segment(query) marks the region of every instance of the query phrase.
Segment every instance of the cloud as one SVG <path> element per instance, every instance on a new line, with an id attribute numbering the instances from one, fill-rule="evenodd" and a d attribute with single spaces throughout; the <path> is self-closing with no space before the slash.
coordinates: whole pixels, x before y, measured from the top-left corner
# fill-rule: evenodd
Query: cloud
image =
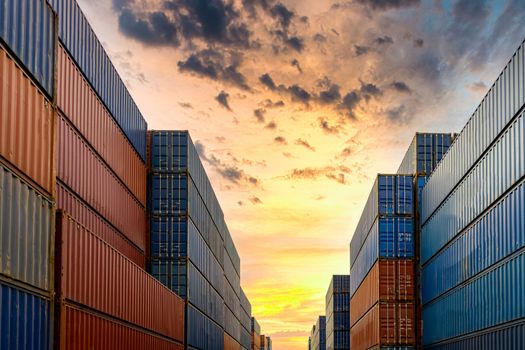
<path id="1" fill-rule="evenodd" d="M 411 118 L 412 117 L 408 114 L 406 106 L 402 105 L 396 107 L 394 107 L 387 110 L 386 114 L 389 120 L 394 123 L 397 124 L 405 124 L 409 122 Z"/>
<path id="2" fill-rule="evenodd" d="M 297 84 L 293 85 L 288 87 L 287 91 L 291 94 L 292 100 L 301 102 L 307 105 L 311 98 L 311 94 Z"/>
<path id="3" fill-rule="evenodd" d="M 275 130 L 277 128 L 277 124 L 273 121 L 271 121 L 264 127 L 271 130 Z"/>
<path id="4" fill-rule="evenodd" d="M 286 6 L 279 2 L 279 3 L 275 5 L 271 8 L 270 12 L 278 21 L 282 28 L 287 29 L 289 28 L 291 21 L 294 16 L 294 12 L 289 10 Z"/>
<path id="5" fill-rule="evenodd" d="M 163 45 L 169 45 L 177 47 L 181 44 L 178 37 L 178 31 L 175 25 L 168 18 L 165 13 L 158 11 L 153 12 L 146 15 L 145 18 L 140 18 L 129 9 L 125 7 L 121 7 L 122 9 L 118 21 L 120 31 L 126 36 L 134 38 L 148 46 Z"/>
<path id="6" fill-rule="evenodd" d="M 404 82 L 400 81 L 394 81 L 391 85 L 395 90 L 402 93 L 406 93 L 408 94 L 412 93 L 412 91 L 410 87 Z"/>
<path id="7" fill-rule="evenodd" d="M 303 73 L 303 71 L 298 60 L 294 58 L 291 62 L 291 65 L 296 68 L 299 72 L 299 73 Z"/>
<path id="8" fill-rule="evenodd" d="M 320 92 L 319 97 L 320 102 L 324 104 L 331 104 L 335 102 L 338 102 L 341 98 L 340 87 L 336 84 L 332 84 L 330 81 L 330 87 L 326 90 Z"/>
<path id="9" fill-rule="evenodd" d="M 313 40 L 319 43 L 323 43 L 327 41 L 327 38 L 323 35 L 319 33 L 317 33 L 313 36 Z"/>
<path id="10" fill-rule="evenodd" d="M 228 98 L 229 100 L 229 95 L 227 92 L 223 91 L 221 91 L 215 98 L 216 100 L 221 106 L 230 111 L 232 111 L 231 107 L 230 109 Z"/>
<path id="11" fill-rule="evenodd" d="M 300 138 L 295 141 L 296 146 L 297 145 L 299 145 L 304 147 L 314 152 L 316 151 L 315 147 L 311 146 L 307 141 Z"/>
<path id="12" fill-rule="evenodd" d="M 358 3 L 365 5 L 375 10 L 383 10 L 398 9 L 406 7 L 416 6 L 420 4 L 420 0 L 357 0 Z"/>
<path id="13" fill-rule="evenodd" d="M 357 107 L 361 99 L 361 97 L 358 92 L 354 90 L 346 94 L 343 99 L 340 105 L 339 104 L 339 108 L 345 111 L 347 116 L 351 118 L 351 119 L 355 119 L 355 110 Z"/>
<path id="14" fill-rule="evenodd" d="M 187 109 L 193 109 L 193 105 L 191 103 L 185 102 L 180 102 L 178 103 L 180 107 Z"/>
<path id="15" fill-rule="evenodd" d="M 287 145 L 287 142 L 285 138 L 281 136 L 278 136 L 274 138 L 274 142 L 278 144 L 285 145 Z"/>
<path id="16" fill-rule="evenodd" d="M 348 146 L 343 149 L 337 157 L 340 158 L 345 159 L 345 160 L 354 153 L 354 149 L 352 147 Z"/>
<path id="17" fill-rule="evenodd" d="M 263 123 L 265 122 L 265 118 L 266 110 L 263 108 L 257 108 L 259 109 L 255 109 L 253 113 L 256 118 L 258 122 L 259 123 Z"/>
<path id="18" fill-rule="evenodd" d="M 260 82 L 271 90 L 275 90 L 277 87 L 275 83 L 271 77 L 267 72 L 259 77 L 259 80 Z"/>
<path id="19" fill-rule="evenodd" d="M 486 84 L 482 81 L 480 80 L 469 85 L 469 88 L 472 92 L 477 93 L 483 94 L 487 92 L 488 88 Z"/>
<path id="20" fill-rule="evenodd" d="M 382 91 L 374 84 L 370 83 L 366 83 L 362 81 L 360 81 L 361 84 L 360 91 L 366 100 L 368 100 L 372 97 L 377 97 L 382 95 Z"/>
<path id="21" fill-rule="evenodd" d="M 250 202 L 255 205 L 261 204 L 263 203 L 261 199 L 255 196 L 251 196 L 249 199 Z"/>
<path id="22" fill-rule="evenodd" d="M 365 55 L 370 52 L 370 48 L 365 46 L 355 45 L 354 46 L 354 52 L 356 57 L 360 56 Z"/>
<path id="23" fill-rule="evenodd" d="M 284 107 L 285 105 L 285 104 L 282 100 L 276 101 L 275 102 L 269 99 L 267 99 L 260 103 L 264 108 L 270 108 L 268 109 L 275 108 Z"/>
<path id="24" fill-rule="evenodd" d="M 417 38 L 413 40 L 413 46 L 417 48 L 422 48 L 424 45 L 424 40 L 421 38 Z"/>
<path id="25" fill-rule="evenodd" d="M 349 175 L 352 173 L 351 169 L 342 165 L 337 166 L 313 167 L 299 168 L 294 169 L 285 177 L 292 180 L 317 180 L 321 178 L 327 178 L 341 184 L 346 184 L 345 175 Z"/>
<path id="26" fill-rule="evenodd" d="M 324 133 L 329 134 L 338 134 L 341 130 L 341 126 L 337 125 L 333 125 L 333 126 L 330 125 L 328 120 L 322 117 L 321 117 L 318 119 L 319 123 L 319 127 L 322 129 Z"/>
<path id="27" fill-rule="evenodd" d="M 382 37 L 378 37 L 373 41 L 378 45 L 382 45 L 393 44 L 394 42 L 392 38 L 388 36 L 384 36 Z"/>

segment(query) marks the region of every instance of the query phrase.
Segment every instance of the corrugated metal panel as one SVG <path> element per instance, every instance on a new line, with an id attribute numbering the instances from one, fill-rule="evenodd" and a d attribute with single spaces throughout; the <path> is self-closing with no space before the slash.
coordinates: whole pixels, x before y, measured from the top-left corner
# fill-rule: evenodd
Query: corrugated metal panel
<path id="1" fill-rule="evenodd" d="M 135 244 L 140 249 L 144 251 L 146 244 L 146 211 L 119 180 L 105 165 L 74 130 L 63 116 L 59 115 L 57 119 L 58 151 L 58 159 L 57 176 L 70 188 Z"/>
<path id="2" fill-rule="evenodd" d="M 38 288 L 49 291 L 53 286 L 52 269 L 51 265 L 54 255 L 52 250 L 54 226 L 54 208 L 52 202 L 42 196 L 6 168 L 0 164 L 0 272 L 10 277 L 32 285 Z"/>
<path id="3" fill-rule="evenodd" d="M 502 350 L 516 350 L 525 348 L 525 322 L 515 323 L 501 327 L 480 332 L 458 339 L 454 339 L 444 343 L 428 347 L 428 349 L 437 350 L 491 350 L 495 349 Z"/>
<path id="4" fill-rule="evenodd" d="M 241 307 L 245 310 L 247 314 L 251 317 L 252 307 L 251 309 L 251 304 L 241 286 L 240 291 L 240 296 L 239 294 L 240 303 Z"/>
<path id="5" fill-rule="evenodd" d="M 257 332 L 253 332 L 252 330 L 252 349 L 255 350 L 260 350 L 260 334 Z"/>
<path id="6" fill-rule="evenodd" d="M 510 125 L 508 129 L 475 166 L 443 204 L 422 227 L 421 262 L 425 263 L 450 240 L 523 176 L 525 175 L 525 118 L 523 113 Z"/>
<path id="7" fill-rule="evenodd" d="M 60 255 L 57 261 L 58 270 L 57 293 L 62 298 L 81 304 L 171 338 L 175 340 L 184 341 L 184 301 L 162 285 L 143 270 L 101 239 L 76 222 L 66 214 L 59 213 L 57 217 L 57 251 Z"/>
<path id="8" fill-rule="evenodd" d="M 393 215 L 412 215 L 413 211 L 413 177 L 401 175 L 378 175 L 352 238 L 350 246 L 350 255 L 351 267 L 353 266 L 362 247 L 372 227 L 378 216 Z"/>
<path id="9" fill-rule="evenodd" d="M 452 338 L 525 317 L 525 257 L 525 251 L 518 255 L 510 257 L 503 262 L 432 302 L 423 307 L 423 344 L 428 345 Z"/>
<path id="10" fill-rule="evenodd" d="M 233 313 L 228 307 L 225 307 L 224 317 L 225 316 L 224 330 L 237 341 L 239 342 L 240 340 L 241 328 L 239 321 Z"/>
<path id="11" fill-rule="evenodd" d="M 50 335 L 52 329 L 50 311 L 50 302 L 49 298 L 45 298 L 15 287 L 0 281 L 0 349 L 9 349 L 46 350 L 52 348 Z"/>
<path id="12" fill-rule="evenodd" d="M 351 328 L 351 343 L 350 348 L 353 350 L 366 350 L 378 346 L 386 346 L 390 345 L 397 346 L 413 346 L 415 343 L 415 336 L 413 320 L 414 320 L 414 307 L 413 303 L 378 303 L 356 324 Z"/>
<path id="13" fill-rule="evenodd" d="M 445 133 L 416 133 L 405 155 L 397 172 L 399 174 L 430 175 L 447 151 L 451 144 L 455 134 Z"/>
<path id="14" fill-rule="evenodd" d="M 185 258 L 181 259 L 159 259 L 151 258 L 148 265 L 150 274 L 168 288 L 184 299 L 187 298 L 187 262 Z"/>
<path id="15" fill-rule="evenodd" d="M 210 318 L 220 325 L 224 325 L 225 311 L 223 299 L 191 262 L 188 262 L 188 298 L 189 302 Z"/>
<path id="16" fill-rule="evenodd" d="M 247 331 L 249 332 L 250 330 L 250 318 L 251 318 L 249 314 L 247 314 L 243 308 L 240 309 L 239 320 L 240 322 L 242 327 Z M 242 340 L 241 338 L 241 342 L 242 344 Z"/>
<path id="17" fill-rule="evenodd" d="M 414 282 L 415 272 L 414 260 L 381 260 L 376 262 L 350 301 L 350 324 L 353 325 L 377 302 L 398 301 L 414 301 L 415 281 Z"/>
<path id="18" fill-rule="evenodd" d="M 521 182 L 516 188 L 509 193 L 458 237 L 439 253 L 422 269 L 422 299 L 425 304 L 445 292 L 477 274 L 495 263 L 525 246 L 525 183 Z"/>
<path id="19" fill-rule="evenodd" d="M 234 339 L 225 332 L 224 335 L 224 350 L 239 350 L 241 349 L 241 345 Z"/>
<path id="20" fill-rule="evenodd" d="M 17 65 L 6 51 L 0 45 L 0 155 L 16 167 L 38 185 L 50 196 L 54 196 L 54 111 L 52 105 L 48 100 Z M 41 1 L 31 1 L 36 3 Z"/>
<path id="21" fill-rule="evenodd" d="M 50 0 L 52 5 L 59 17 L 59 36 L 62 42 L 88 80 L 91 84 L 137 152 L 145 162 L 146 159 L 146 136 L 147 124 L 104 49 L 91 28 L 76 1 L 66 0 Z"/>
<path id="22" fill-rule="evenodd" d="M 234 265 L 231 261 L 229 255 L 225 252 L 224 259 L 224 274 L 226 278 L 229 282 L 233 289 L 237 297 L 240 293 L 240 278 L 235 269 Z"/>
<path id="23" fill-rule="evenodd" d="M 241 346 L 245 349 L 250 349 L 251 347 L 251 335 L 249 331 L 245 329 L 241 328 L 241 340 L 240 342 Z"/>
<path id="24" fill-rule="evenodd" d="M 260 334 L 261 332 L 261 328 L 256 318 L 254 317 L 252 317 L 251 320 L 251 330 L 252 334 L 254 332 Z"/>
<path id="25" fill-rule="evenodd" d="M 143 252 L 121 233 L 112 226 L 103 218 L 91 209 L 76 195 L 67 189 L 61 182 L 57 182 L 57 190 L 56 205 L 57 209 L 62 209 L 74 218 L 78 222 L 97 235 L 142 268 L 145 269 L 145 256 Z"/>
<path id="26" fill-rule="evenodd" d="M 57 82 L 57 106 L 86 139 L 140 202 L 144 207 L 146 204 L 146 188 L 147 170 L 146 166 L 117 124 L 65 50 L 62 45 L 59 44 L 57 66 L 58 73 Z"/>
<path id="27" fill-rule="evenodd" d="M 325 311 L 326 319 L 325 323 L 326 335 L 326 349 L 348 349 L 349 345 L 350 317 L 350 275 L 333 275 L 325 298 Z"/>
<path id="28" fill-rule="evenodd" d="M 412 258 L 414 254 L 413 240 L 414 220 L 412 217 L 389 217 L 385 218 L 379 218 L 374 224 L 363 246 L 351 268 L 350 293 L 354 294 L 377 259 L 382 258 Z"/>
<path id="29" fill-rule="evenodd" d="M 135 326 L 107 316 L 78 308 L 68 304 L 62 303 L 60 306 L 61 322 L 62 326 L 61 329 L 60 342 L 56 348 L 62 350 L 90 350 L 94 349 L 103 350 L 123 349 L 134 350 L 152 349 L 159 350 L 184 350 L 184 345 L 148 332 Z"/>
<path id="30" fill-rule="evenodd" d="M 55 15 L 52 9 L 46 1 L 42 0 L 3 0 L 0 6 L 0 37 L 10 48 L 16 55 L 33 77 L 45 90 L 49 96 L 54 96 L 54 76 L 56 35 L 55 28 Z"/>
<path id="31" fill-rule="evenodd" d="M 224 344 L 224 333 L 222 328 L 191 305 L 187 305 L 187 344 L 195 349 L 206 350 L 223 350 Z"/>
<path id="32" fill-rule="evenodd" d="M 456 138 L 449 150 L 431 176 L 423 191 L 422 204 L 422 222 L 426 221 L 447 197 L 454 187 L 475 163 L 492 142 L 521 108 L 525 102 L 525 42 L 523 42 L 511 59 L 461 132 Z"/>
<path id="33" fill-rule="evenodd" d="M 234 314 L 237 318 L 239 318 L 240 308 L 240 303 L 238 298 L 233 288 L 230 283 L 226 280 L 225 279 L 224 286 L 225 286 L 224 293 L 224 299 L 225 303 Z"/>

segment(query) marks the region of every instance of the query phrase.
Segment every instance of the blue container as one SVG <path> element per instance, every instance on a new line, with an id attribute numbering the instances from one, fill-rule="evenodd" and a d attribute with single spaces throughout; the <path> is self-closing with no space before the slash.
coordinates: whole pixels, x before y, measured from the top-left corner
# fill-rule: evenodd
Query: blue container
<path id="1" fill-rule="evenodd" d="M 184 259 L 159 259 L 151 258 L 148 265 L 148 272 L 155 278 L 168 288 L 185 300 L 187 297 L 187 261 Z"/>
<path id="2" fill-rule="evenodd" d="M 251 320 L 251 333 L 255 332 L 256 333 L 260 335 L 261 333 L 261 328 L 256 318 L 254 317 L 252 317 Z"/>
<path id="3" fill-rule="evenodd" d="M 378 175 L 368 199 L 351 241 L 350 248 L 350 256 L 351 266 L 353 266 L 362 247 L 365 242 L 372 227 L 378 216 L 394 216 L 413 215 L 414 206 L 413 199 L 413 176 L 399 175 Z"/>
<path id="4" fill-rule="evenodd" d="M 469 173 L 458 185 L 446 200 L 422 227 L 421 240 L 421 260 L 424 264 L 453 238 L 525 175 L 525 113 L 523 113 L 512 122 L 504 134 L 489 148 L 485 154 Z M 426 193 L 423 192 L 423 200 Z"/>
<path id="5" fill-rule="evenodd" d="M 525 251 L 521 250 L 520 254 L 511 256 L 505 260 L 465 283 L 459 286 L 423 307 L 423 345 L 429 345 L 510 322 L 525 319 Z"/>
<path id="6" fill-rule="evenodd" d="M 525 103 L 525 41 L 520 46 L 480 104 L 461 132 L 456 138 L 448 151 L 429 179 L 423 192 L 422 203 L 422 222 L 426 221 L 449 195 L 455 187 L 474 165 L 483 153 L 498 136 L 506 126 L 516 115 Z"/>
<path id="7" fill-rule="evenodd" d="M 430 175 L 437 165 L 439 163 L 450 146 L 454 137 L 454 134 L 446 133 L 416 133 L 405 155 L 397 172 L 399 174 Z"/>
<path id="8" fill-rule="evenodd" d="M 325 311 L 326 319 L 326 349 L 349 349 L 350 345 L 350 292 L 351 280 L 350 275 L 334 275 L 331 280 L 325 299 L 326 307 Z"/>
<path id="9" fill-rule="evenodd" d="M 59 37 L 67 50 L 114 118 L 137 152 L 144 161 L 146 160 L 146 136 L 147 124 L 101 44 L 75 0 L 50 0 L 51 4 L 58 15 Z"/>
<path id="10" fill-rule="evenodd" d="M 0 273 L 7 276 L 46 291 L 52 290 L 53 284 L 51 263 L 53 259 L 54 213 L 54 207 L 52 202 L 43 196 L 7 168 L 0 164 Z"/>
<path id="11" fill-rule="evenodd" d="M 186 325 L 187 343 L 188 347 L 201 350 L 223 350 L 224 346 L 224 335 L 223 330 L 220 326 L 191 305 L 186 306 L 187 310 Z"/>
<path id="12" fill-rule="evenodd" d="M 50 300 L 32 293 L 9 285 L 0 280 L 0 315 L 1 319 L 0 326 L 0 349 L 11 349 L 46 350 L 52 348 L 51 339 L 51 335 Z"/>
<path id="13" fill-rule="evenodd" d="M 225 310 L 224 314 L 225 316 L 224 331 L 230 335 L 233 338 L 239 342 L 241 341 L 241 327 L 240 323 L 238 319 L 234 314 L 232 310 L 230 310 L 226 305 L 224 309 Z"/>
<path id="14" fill-rule="evenodd" d="M 224 325 L 225 312 L 224 303 L 222 297 L 197 268 L 190 262 L 188 264 L 188 301 L 194 306 L 221 326 Z"/>
<path id="15" fill-rule="evenodd" d="M 3 0 L 0 6 L 0 37 L 15 54 L 32 77 L 52 100 L 54 96 L 54 81 L 55 63 L 56 33 L 55 29 L 56 19 L 55 14 L 49 4 L 44 0 Z"/>
<path id="16" fill-rule="evenodd" d="M 251 350 L 251 335 L 249 331 L 245 329 L 241 329 L 241 339 L 240 343 L 241 345 L 244 349 Z"/>
<path id="17" fill-rule="evenodd" d="M 422 268 L 422 303 L 427 303 L 452 288 L 472 277 L 525 246 L 525 183 L 521 181 L 519 185 L 498 202 L 486 213 L 472 224 L 445 248 L 436 255 Z"/>

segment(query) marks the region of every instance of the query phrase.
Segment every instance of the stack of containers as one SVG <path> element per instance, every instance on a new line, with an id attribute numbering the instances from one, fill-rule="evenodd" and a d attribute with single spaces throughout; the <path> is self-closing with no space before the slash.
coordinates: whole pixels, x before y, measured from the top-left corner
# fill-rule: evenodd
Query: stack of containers
<path id="1" fill-rule="evenodd" d="M 264 350 L 272 350 L 272 342 L 270 337 L 268 335 L 266 338 L 266 349 Z"/>
<path id="2" fill-rule="evenodd" d="M 261 328 L 258 322 L 255 317 L 251 317 L 251 350 L 259 350 L 260 348 L 260 338 Z"/>
<path id="3" fill-rule="evenodd" d="M 331 350 L 348 349 L 350 345 L 350 322 L 349 318 L 350 306 L 350 275 L 333 275 L 325 298 L 326 326 L 326 349 Z"/>
<path id="4" fill-rule="evenodd" d="M 311 336 L 309 336 L 308 341 L 308 350 L 311 350 L 312 349 L 311 345 L 312 341 Z"/>
<path id="5" fill-rule="evenodd" d="M 224 306 L 225 304 L 224 313 L 225 321 L 224 328 L 225 336 L 229 336 L 233 338 L 240 347 L 241 339 L 241 313 L 240 298 L 241 294 L 240 281 L 240 259 L 230 234 L 225 224 L 223 224 L 225 241 L 224 242 L 224 285 L 225 291 Z"/>
<path id="6" fill-rule="evenodd" d="M 310 343 L 309 345 L 312 350 L 327 350 L 326 343 L 326 339 L 327 341 L 326 334 L 327 336 L 326 329 L 326 316 L 319 316 L 315 324 L 312 328 L 311 334 L 309 339 Z"/>
<path id="7" fill-rule="evenodd" d="M 423 346 L 430 349 L 525 349 L 525 211 L 525 43 L 522 43 L 430 177 L 422 191 L 421 204 L 421 245 L 423 324 Z"/>
<path id="8" fill-rule="evenodd" d="M 441 160 L 453 141 L 455 134 L 447 133 L 416 133 L 407 151 L 397 172 L 399 174 L 412 174 L 414 177 L 414 213 L 414 257 L 416 269 L 414 289 L 415 295 L 416 317 L 416 327 L 415 325 L 417 347 L 421 347 L 421 334 L 422 330 L 421 315 L 421 292 L 420 249 L 420 226 L 419 205 L 420 195 L 427 178 L 432 172 Z"/>
<path id="9" fill-rule="evenodd" d="M 251 350 L 251 305 L 247 297 L 242 288 L 240 290 L 240 304 L 241 308 L 240 312 L 241 334 L 241 339 L 240 344 L 242 349 L 247 350 Z"/>
<path id="10" fill-rule="evenodd" d="M 265 335 L 261 335 L 260 338 L 261 338 L 260 341 L 260 350 L 266 350 L 266 345 L 267 347 L 266 341 L 266 337 Z"/>
<path id="11" fill-rule="evenodd" d="M 351 329 L 350 342 L 352 350 L 398 346 L 411 347 L 415 345 L 414 277 L 413 242 L 414 219 L 413 212 L 413 177 L 406 175 L 378 175 L 371 192 L 350 244 L 350 296 L 350 321 Z"/>
<path id="12" fill-rule="evenodd" d="M 34 349 L 48 349 L 52 347 L 52 324 L 54 284 L 53 280 L 54 202 L 55 198 L 54 157 L 55 109 L 54 105 L 55 87 L 54 79 L 56 40 L 56 16 L 45 0 L 22 1 L 18 0 L 3 0 L 0 12 L 0 242 L 0 347 L 7 349 L 29 348 Z"/>

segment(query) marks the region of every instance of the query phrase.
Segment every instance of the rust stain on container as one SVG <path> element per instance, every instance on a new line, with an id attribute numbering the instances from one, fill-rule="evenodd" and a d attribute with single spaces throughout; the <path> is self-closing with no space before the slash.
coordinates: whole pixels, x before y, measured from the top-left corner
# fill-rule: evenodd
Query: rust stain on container
<path id="1" fill-rule="evenodd" d="M 360 286 L 351 299 L 350 304 L 350 325 L 354 325 L 372 306 L 378 302 L 395 301 L 414 301 L 415 296 L 414 281 L 414 264 L 413 260 L 407 259 L 402 259 L 398 260 L 378 260 L 374 265 L 365 278 Z"/>
<path id="2" fill-rule="evenodd" d="M 0 155 L 17 169 L 45 193 L 53 197 L 55 180 L 54 173 L 54 124 L 55 112 L 51 103 L 9 55 L 4 48 L 0 45 Z"/>
<path id="3" fill-rule="evenodd" d="M 59 112 L 57 120 L 58 148 L 58 157 L 57 176 L 61 180 L 101 215 L 110 222 L 144 252 L 146 244 L 146 211 L 119 180 L 81 138 L 63 116 Z"/>
<path id="4" fill-rule="evenodd" d="M 147 167 L 122 131 L 67 53 L 63 47 L 59 44 L 57 67 L 57 106 L 86 139 L 140 202 L 144 207 L 146 204 L 146 187 Z"/>
<path id="5" fill-rule="evenodd" d="M 184 300 L 171 291 L 108 244 L 74 220 L 64 212 L 57 212 L 56 248 L 57 252 L 56 289 L 60 299 L 77 303 L 124 321 L 144 328 L 153 332 L 181 342 L 184 340 Z"/>

